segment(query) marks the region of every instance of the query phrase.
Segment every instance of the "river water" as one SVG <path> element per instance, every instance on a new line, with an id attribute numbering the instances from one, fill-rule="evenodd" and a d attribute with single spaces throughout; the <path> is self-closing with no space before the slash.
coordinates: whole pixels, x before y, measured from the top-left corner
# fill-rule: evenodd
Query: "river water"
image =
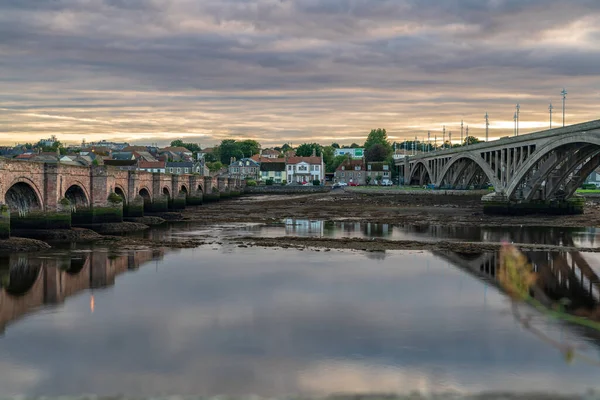
<path id="1" fill-rule="evenodd" d="M 74 244 L 43 253 L 0 255 L 0 275 L 3 287 L 0 294 L 0 395 L 79 395 L 83 394 L 144 396 L 170 394 L 275 396 L 378 392 L 473 392 L 502 390 L 577 393 L 600 388 L 600 334 L 544 316 L 528 306 L 513 303 L 495 284 L 495 254 L 466 255 L 420 251 L 374 252 L 247 248 L 221 240 L 195 249 L 122 251 Z M 521 241 L 595 247 L 597 235 L 595 230 L 536 229 L 401 227 L 298 220 L 287 220 L 271 225 L 200 227 L 189 224 L 174 224 L 144 233 L 147 237 L 232 236 L 262 235 L 273 236 L 371 237 L 420 240 Z M 597 307 L 600 296 L 594 274 L 600 274 L 600 259 L 593 253 L 528 253 L 536 269 L 556 272 L 544 281 L 545 293 L 552 299 L 569 298 L 572 309 Z M 563 265 L 570 266 L 575 278 L 565 281 Z"/>

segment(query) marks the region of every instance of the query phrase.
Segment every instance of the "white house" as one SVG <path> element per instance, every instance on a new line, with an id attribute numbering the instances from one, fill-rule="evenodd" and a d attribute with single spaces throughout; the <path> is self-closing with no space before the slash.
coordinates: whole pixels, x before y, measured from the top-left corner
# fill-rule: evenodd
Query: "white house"
<path id="1" fill-rule="evenodd" d="M 362 148 L 342 148 L 338 149 L 334 149 L 334 156 L 344 155 L 348 155 L 352 158 L 358 159 L 363 157 L 364 155 L 364 149 Z"/>
<path id="2" fill-rule="evenodd" d="M 293 182 L 297 183 L 312 182 L 317 179 L 322 183 L 324 183 L 325 177 L 325 166 L 323 162 L 322 156 L 300 157 L 295 156 L 286 158 L 286 171 L 287 179 L 289 183 Z"/>

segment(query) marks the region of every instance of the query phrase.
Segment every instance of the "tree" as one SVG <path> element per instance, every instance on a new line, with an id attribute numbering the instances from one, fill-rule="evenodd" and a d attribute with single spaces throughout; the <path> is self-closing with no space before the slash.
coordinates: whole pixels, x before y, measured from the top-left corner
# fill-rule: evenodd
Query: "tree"
<path id="1" fill-rule="evenodd" d="M 333 163 L 334 161 L 335 155 L 334 157 L 335 151 L 333 146 L 327 146 L 322 148 L 323 160 L 323 161 L 326 166 L 326 170 L 328 170 L 328 165 Z"/>
<path id="2" fill-rule="evenodd" d="M 332 143 L 330 147 L 334 148 L 335 149 L 339 149 L 340 147 L 341 146 L 337 143 L 335 142 L 333 143 Z"/>
<path id="3" fill-rule="evenodd" d="M 326 172 L 330 173 L 334 173 L 339 166 L 345 161 L 348 159 L 348 155 L 337 155 L 339 156 L 335 156 L 331 164 L 326 164 Z"/>
<path id="4" fill-rule="evenodd" d="M 244 154 L 240 147 L 239 143 L 232 139 L 223 139 L 219 147 L 220 161 L 225 165 L 229 165 L 231 162 L 231 158 L 239 159 L 244 158 Z"/>
<path id="5" fill-rule="evenodd" d="M 201 151 L 201 147 L 198 144 L 194 143 L 186 143 L 182 141 L 184 140 L 179 139 L 171 142 L 170 145 L 172 147 L 183 147 L 194 153 L 194 152 L 198 152 Z"/>
<path id="6" fill-rule="evenodd" d="M 379 129 L 372 129 L 367 138 L 364 145 L 365 150 L 367 150 L 371 147 L 376 144 L 380 144 L 384 146 L 391 152 L 391 146 L 387 138 L 387 134 L 385 129 L 377 128 Z"/>
<path id="7" fill-rule="evenodd" d="M 304 143 L 299 146 L 296 150 L 296 155 L 300 157 L 308 157 L 313 155 L 313 151 L 314 151 L 316 156 L 320 156 L 322 151 L 322 146 L 316 143 Z"/>
<path id="8" fill-rule="evenodd" d="M 222 169 L 223 168 L 223 164 L 219 161 L 215 161 L 217 162 L 207 162 L 206 164 L 210 172 L 216 172 Z"/>
<path id="9" fill-rule="evenodd" d="M 362 147 L 360 145 L 356 143 L 352 143 L 350 146 L 350 148 L 358 148 Z"/>
<path id="10" fill-rule="evenodd" d="M 282 147 L 281 145 L 281 149 L 280 151 L 284 153 L 290 150 L 292 150 L 292 147 L 287 143 L 285 143 Z"/>
<path id="11" fill-rule="evenodd" d="M 241 150 L 245 158 L 246 157 L 251 157 L 256 154 L 260 153 L 260 145 L 257 141 L 248 139 L 249 140 L 244 140 L 240 142 L 237 142 L 240 150 Z"/>
<path id="12" fill-rule="evenodd" d="M 365 152 L 365 157 L 366 161 L 371 162 L 379 162 L 384 161 L 388 157 L 391 152 L 391 149 L 385 147 L 384 145 L 377 143 L 368 148 Z"/>
<path id="13" fill-rule="evenodd" d="M 469 136 L 465 138 L 464 143 L 466 146 L 467 144 L 470 145 L 479 143 L 483 142 L 476 137 L 472 136 L 471 136 Z"/>
<path id="14" fill-rule="evenodd" d="M 368 185 L 369 185 L 372 179 L 371 176 L 366 176 L 365 181 L 367 186 Z"/>

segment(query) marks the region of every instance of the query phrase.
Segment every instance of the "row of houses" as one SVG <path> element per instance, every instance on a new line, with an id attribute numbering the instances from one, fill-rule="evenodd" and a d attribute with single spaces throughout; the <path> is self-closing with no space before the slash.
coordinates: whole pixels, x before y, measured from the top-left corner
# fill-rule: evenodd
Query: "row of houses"
<path id="1" fill-rule="evenodd" d="M 275 183 L 281 184 L 282 182 L 303 184 L 306 183 L 311 183 L 317 180 L 320 182 L 325 182 L 325 166 L 322 156 L 301 157 L 297 156 L 276 157 L 270 156 L 262 156 L 265 153 L 248 158 L 243 158 L 239 160 L 232 160 L 229 166 L 229 176 L 242 179 L 249 178 L 264 182 L 271 180 Z"/>

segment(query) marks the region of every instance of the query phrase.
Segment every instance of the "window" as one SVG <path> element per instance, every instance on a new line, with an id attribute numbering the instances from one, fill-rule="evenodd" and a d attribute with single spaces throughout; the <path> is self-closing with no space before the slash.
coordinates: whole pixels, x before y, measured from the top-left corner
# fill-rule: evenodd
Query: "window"
<path id="1" fill-rule="evenodd" d="M 181 173 L 181 169 L 179 166 L 177 169 L 177 173 L 180 174 Z"/>
<path id="2" fill-rule="evenodd" d="M 385 172 L 384 171 L 383 176 L 389 176 L 389 172 Z"/>
<path id="3" fill-rule="evenodd" d="M 372 167 L 369 163 L 368 168 L 369 172 L 372 168 Z"/>
<path id="4" fill-rule="evenodd" d="M 282 172 L 280 171 L 276 171 L 275 174 L 276 177 L 280 177 L 282 176 Z"/>
<path id="5" fill-rule="evenodd" d="M 169 170 L 170 173 L 173 173 L 173 167 L 170 167 Z"/>
<path id="6" fill-rule="evenodd" d="M 355 170 L 360 171 L 361 170 L 361 166 L 359 165 L 357 166 L 355 166 Z"/>
<path id="7" fill-rule="evenodd" d="M 345 173 L 343 172 L 341 172 L 341 177 L 344 177 L 345 175 Z"/>
<path id="8" fill-rule="evenodd" d="M 345 166 L 342 166 L 342 170 L 345 170 Z"/>
<path id="9" fill-rule="evenodd" d="M 320 167 L 319 165 L 312 165 L 311 168 L 312 171 L 319 171 Z"/>
<path id="10" fill-rule="evenodd" d="M 246 161 L 246 166 L 249 166 L 250 165 L 249 161 Z"/>
<path id="11" fill-rule="evenodd" d="M 266 171 L 262 171 L 262 176 L 268 176 L 268 172 Z"/>
<path id="12" fill-rule="evenodd" d="M 185 168 L 184 171 L 186 173 L 190 172 L 189 171 L 189 168 Z"/>
<path id="13" fill-rule="evenodd" d="M 384 172 L 386 170 L 389 170 L 389 165 L 384 165 L 383 168 Z"/>
<path id="14" fill-rule="evenodd" d="M 360 172 L 356 175 L 360 178 L 361 177 L 361 173 Z"/>

